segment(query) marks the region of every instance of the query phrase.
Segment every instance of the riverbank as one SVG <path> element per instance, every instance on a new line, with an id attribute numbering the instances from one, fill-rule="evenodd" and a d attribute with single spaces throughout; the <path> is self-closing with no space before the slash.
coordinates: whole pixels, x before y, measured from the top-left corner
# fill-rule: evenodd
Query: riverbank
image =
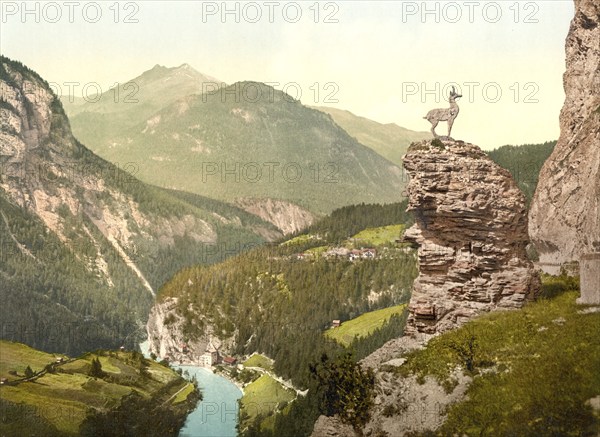
<path id="1" fill-rule="evenodd" d="M 189 413 L 184 425 L 180 430 L 179 437 L 237 437 L 237 425 L 239 418 L 239 405 L 238 400 L 242 398 L 243 394 L 242 384 L 228 377 L 227 372 L 219 371 L 216 367 L 208 368 L 195 365 L 191 363 L 170 363 L 173 368 L 180 369 L 187 378 L 197 380 L 199 389 L 202 395 L 202 399 L 197 405 L 195 409 Z M 142 352 L 145 356 L 149 357 L 148 341 L 144 341 L 139 345 Z"/>
<path id="2" fill-rule="evenodd" d="M 239 412 L 238 400 L 242 398 L 242 391 L 230 381 L 206 368 L 194 366 L 181 365 L 176 367 L 189 374 L 189 378 L 196 378 L 202 395 L 202 401 L 198 403 L 197 408 L 189 414 L 185 423 L 179 434 L 180 437 L 236 437 Z"/>

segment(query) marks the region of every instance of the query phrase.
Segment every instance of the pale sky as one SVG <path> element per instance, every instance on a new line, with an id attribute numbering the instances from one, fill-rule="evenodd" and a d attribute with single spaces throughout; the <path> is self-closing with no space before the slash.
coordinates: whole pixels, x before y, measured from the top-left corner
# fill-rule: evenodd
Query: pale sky
<path id="1" fill-rule="evenodd" d="M 157 64 L 172 67 L 187 63 L 199 71 L 228 83 L 244 80 L 274 82 L 305 104 L 338 107 L 386 124 L 392 122 L 412 130 L 429 130 L 430 124 L 422 118 L 430 109 L 447 106 L 445 94 L 452 83 L 457 84 L 464 97 L 459 100 L 460 111 L 451 135 L 488 149 L 506 144 L 536 143 L 559 138 L 558 116 L 563 103 L 564 44 L 574 9 L 572 0 L 528 1 L 437 1 L 237 2 L 175 1 L 99 2 L 77 1 L 36 2 L 0 1 L 0 52 L 22 62 L 52 83 L 96 82 L 106 91 L 113 83 L 129 81 Z M 438 134 L 446 134 L 445 122 L 437 127 Z M 74 95 L 82 97 L 80 87 Z"/>

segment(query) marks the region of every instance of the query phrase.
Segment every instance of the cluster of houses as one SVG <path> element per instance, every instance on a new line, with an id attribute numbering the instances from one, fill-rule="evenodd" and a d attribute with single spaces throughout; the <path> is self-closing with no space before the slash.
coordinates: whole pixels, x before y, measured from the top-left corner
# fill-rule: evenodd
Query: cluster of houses
<path id="1" fill-rule="evenodd" d="M 373 248 L 349 249 L 342 247 L 334 247 L 322 253 L 322 256 L 329 259 L 334 258 L 345 258 L 351 261 L 362 259 L 373 259 L 377 257 L 377 250 Z M 310 252 L 304 252 L 296 254 L 296 259 L 301 260 L 309 259 L 314 257 L 314 254 Z"/>
<path id="2" fill-rule="evenodd" d="M 350 261 L 353 261 L 359 259 L 373 259 L 376 257 L 377 253 L 375 249 L 371 248 L 367 248 L 365 249 L 355 250 L 351 250 L 348 256 Z"/>

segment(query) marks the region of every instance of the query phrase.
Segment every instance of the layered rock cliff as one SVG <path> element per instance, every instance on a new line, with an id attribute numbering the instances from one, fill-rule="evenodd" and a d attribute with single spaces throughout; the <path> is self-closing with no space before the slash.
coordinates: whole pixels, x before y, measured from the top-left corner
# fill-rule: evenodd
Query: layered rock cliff
<path id="1" fill-rule="evenodd" d="M 494 163 L 477 146 L 459 141 L 444 141 L 431 140 L 413 144 L 404 158 L 404 165 L 410 176 L 408 188 L 409 209 L 414 212 L 417 223 L 406 232 L 405 239 L 419 245 L 419 275 L 414 284 L 409 309 L 410 313 L 406 329 L 407 334 L 422 333 L 433 334 L 449 330 L 474 316 L 489 310 L 519 308 L 527 301 L 534 298 L 539 289 L 539 279 L 526 255 L 527 236 L 527 214 L 525 198 L 508 172 Z"/>
<path id="2" fill-rule="evenodd" d="M 575 0 L 575 12 L 566 41 L 566 69 L 563 80 L 566 97 L 560 116 L 561 134 L 553 153 L 543 166 L 529 214 L 529 234 L 539 254 L 541 267 L 553 274 L 562 263 L 580 259 L 581 255 L 592 252 L 600 252 L 600 3 L 596 0 Z"/>

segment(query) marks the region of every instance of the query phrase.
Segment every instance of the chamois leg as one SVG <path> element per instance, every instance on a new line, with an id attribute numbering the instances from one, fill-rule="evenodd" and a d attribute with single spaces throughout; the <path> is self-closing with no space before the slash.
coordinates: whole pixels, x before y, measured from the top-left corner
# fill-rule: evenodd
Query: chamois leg
<path id="1" fill-rule="evenodd" d="M 451 132 L 454 120 L 455 119 L 449 119 L 447 123 L 448 123 L 448 136 L 450 139 L 451 135 Z"/>
<path id="2" fill-rule="evenodd" d="M 435 129 L 439 122 L 439 120 L 429 120 L 432 125 L 431 130 L 431 131 L 435 138 L 438 138 L 438 136 L 435 131 Z"/>

